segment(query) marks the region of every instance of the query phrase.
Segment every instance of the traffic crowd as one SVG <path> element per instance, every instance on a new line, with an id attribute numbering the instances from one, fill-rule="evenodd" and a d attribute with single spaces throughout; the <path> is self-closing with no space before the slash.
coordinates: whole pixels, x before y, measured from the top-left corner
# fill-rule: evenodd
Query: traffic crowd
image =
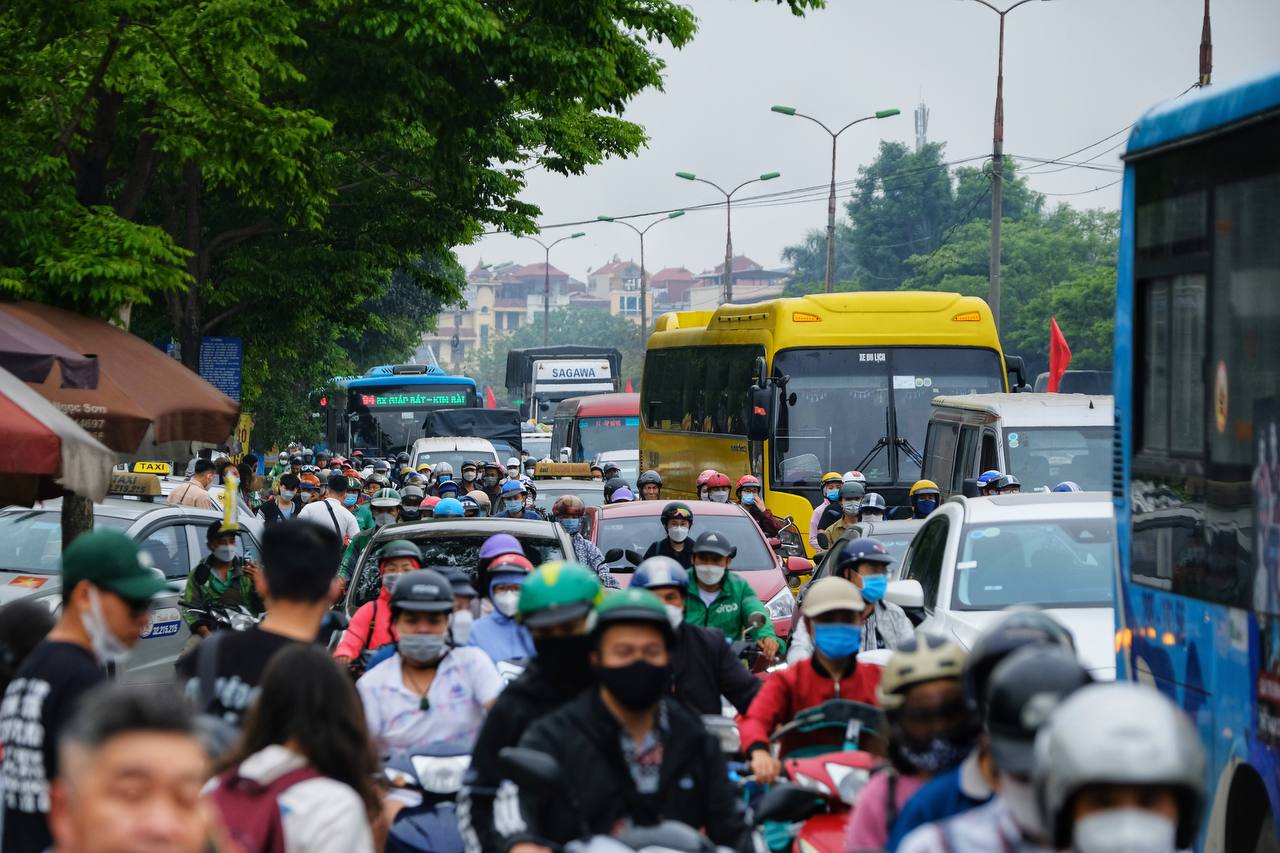
<path id="1" fill-rule="evenodd" d="M 661 500 L 664 536 L 651 545 L 624 590 L 582 530 L 586 507 L 578 497 L 561 496 L 548 513 L 573 542 L 573 558 L 535 566 L 516 536 L 501 531 L 484 540 L 473 571 L 431 569 L 412 536 L 377 539 L 376 572 L 352 573 L 377 530 L 404 521 L 476 517 L 542 519 L 528 460 L 412 469 L 406 454 L 393 462 L 338 458 L 289 449 L 263 478 L 199 457 L 169 502 L 207 507 L 216 480 L 266 524 L 256 560 L 237 554 L 237 529 L 215 521 L 208 530 L 209 557 L 193 570 L 180 601 L 193 637 L 170 688 L 144 690 L 108 679 L 147 625 L 149 602 L 167 589 L 129 538 L 108 529 L 84 534 L 62 552 L 62 606 L 55 619 L 44 605 L 19 602 L 0 608 L 0 677 L 7 683 L 0 711 L 4 853 L 119 851 L 417 851 L 545 853 L 575 842 L 675 820 L 726 848 L 789 850 L 811 810 L 770 812 L 771 797 L 805 781 L 787 758 L 843 752 L 864 753 L 870 766 L 840 813 L 843 851 L 1174 851 L 1192 846 L 1204 811 L 1204 755 L 1191 723 L 1161 693 L 1130 683 L 1095 683 L 1077 661 L 1072 635 L 1049 615 L 1027 607 L 1010 610 L 968 649 L 916 630 L 903 609 L 883 599 L 893 558 L 877 540 L 842 535 L 854 522 L 883 516 L 888 508 L 857 472 L 827 474 L 807 532 L 811 545 L 834 552 L 833 571 L 803 588 L 789 644 L 774 634 L 767 610 L 732 569 L 736 544 L 699 518 L 698 502 L 667 501 L 656 471 L 625 484 L 613 470 L 593 470 L 608 501 Z M 443 813 L 401 781 L 422 756 L 469 757 L 444 831 L 402 832 L 422 815 Z M 770 537 L 789 526 L 765 507 L 759 480 L 707 471 L 699 479 L 699 500 L 738 503 Z M 243 630 L 226 630 L 207 614 L 218 604 L 235 604 L 261 619 Z M 941 499 L 936 484 L 922 480 L 910 489 L 911 512 L 923 518 Z M 338 637 L 331 610 L 355 580 L 358 607 Z M 1017 478 L 987 471 L 984 493 L 1017 491 Z M 866 724 L 807 725 L 842 707 Z M 736 722 L 736 745 L 726 747 L 709 717 Z"/>

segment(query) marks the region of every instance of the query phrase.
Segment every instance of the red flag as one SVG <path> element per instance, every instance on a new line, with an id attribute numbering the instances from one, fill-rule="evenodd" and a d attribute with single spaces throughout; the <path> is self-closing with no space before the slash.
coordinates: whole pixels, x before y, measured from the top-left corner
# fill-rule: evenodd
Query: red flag
<path id="1" fill-rule="evenodd" d="M 1072 357 L 1071 350 L 1056 321 L 1056 317 L 1051 318 L 1050 362 L 1048 384 L 1048 392 L 1058 393 L 1060 382 L 1067 369 Z"/>
<path id="2" fill-rule="evenodd" d="M 626 393 L 633 393 L 633 389 L 631 380 L 632 379 L 628 378 L 626 384 Z"/>
<path id="3" fill-rule="evenodd" d="M 485 391 L 485 408 L 490 409 L 496 409 L 497 407 L 496 397 L 491 386 L 486 386 Z"/>

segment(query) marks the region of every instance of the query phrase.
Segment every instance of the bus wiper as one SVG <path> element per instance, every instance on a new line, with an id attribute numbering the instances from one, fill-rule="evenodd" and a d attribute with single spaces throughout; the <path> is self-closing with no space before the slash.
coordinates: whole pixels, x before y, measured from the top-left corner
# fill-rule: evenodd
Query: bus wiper
<path id="1" fill-rule="evenodd" d="M 914 463 L 923 469 L 923 457 L 911 444 L 907 438 L 898 437 L 895 442 L 898 447 L 903 450 Z"/>
<path id="2" fill-rule="evenodd" d="M 881 436 L 869 452 L 856 467 L 855 470 L 860 471 L 864 470 L 867 466 L 879 453 L 889 445 L 889 441 L 887 436 Z"/>

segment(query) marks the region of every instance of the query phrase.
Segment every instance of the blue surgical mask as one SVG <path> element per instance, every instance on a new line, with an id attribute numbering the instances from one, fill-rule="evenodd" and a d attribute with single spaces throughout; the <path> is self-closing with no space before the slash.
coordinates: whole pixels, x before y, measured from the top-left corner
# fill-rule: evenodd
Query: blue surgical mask
<path id="1" fill-rule="evenodd" d="M 817 650 L 827 657 L 833 659 L 845 659 L 857 653 L 861 646 L 861 627 L 847 624 L 817 624 L 815 628 L 814 643 Z"/>
<path id="2" fill-rule="evenodd" d="M 355 506 L 359 496 L 355 494 L 347 494 L 343 499 L 343 505 L 349 508 Z"/>
<path id="3" fill-rule="evenodd" d="M 866 576 L 862 578 L 863 585 L 861 591 L 863 599 L 869 603 L 876 603 L 883 599 L 887 588 L 887 575 L 879 574 Z"/>
<path id="4" fill-rule="evenodd" d="M 740 498 L 742 504 L 749 506 L 754 505 L 756 501 L 756 494 L 751 492 L 743 492 Z"/>
<path id="5" fill-rule="evenodd" d="M 559 520 L 559 522 L 566 531 L 571 534 L 576 533 L 580 530 L 582 522 L 582 518 L 572 517 L 567 517 Z"/>
<path id="6" fill-rule="evenodd" d="M 523 500 L 516 498 L 518 499 L 508 499 L 503 502 L 508 512 L 518 512 L 523 510 Z"/>
<path id="7" fill-rule="evenodd" d="M 921 517 L 929 514 L 937 508 L 938 504 L 936 500 L 930 499 L 921 499 L 916 502 L 916 511 Z"/>
<path id="8" fill-rule="evenodd" d="M 838 489 L 834 489 L 825 492 L 826 499 L 833 502 L 838 500 L 840 494 Z"/>

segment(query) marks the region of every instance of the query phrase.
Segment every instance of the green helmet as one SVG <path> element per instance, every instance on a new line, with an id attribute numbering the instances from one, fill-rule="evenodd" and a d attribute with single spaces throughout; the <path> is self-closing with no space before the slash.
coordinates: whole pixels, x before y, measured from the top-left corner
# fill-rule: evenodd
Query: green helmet
<path id="1" fill-rule="evenodd" d="M 603 591 L 596 573 L 575 562 L 551 561 L 541 565 L 521 584 L 517 615 L 517 620 L 528 627 L 542 627 L 566 623 L 587 615 L 603 599 Z"/>
<path id="2" fill-rule="evenodd" d="M 593 631 L 598 636 L 609 627 L 616 624 L 648 624 L 660 629 L 669 645 L 674 640 L 674 633 L 664 604 L 654 593 L 647 589 L 632 587 L 610 594 L 596 609 Z"/>
<path id="3" fill-rule="evenodd" d="M 377 557 L 378 561 L 398 557 L 411 557 L 417 560 L 420 566 L 424 558 L 418 546 L 408 539 L 396 539 L 388 542 L 379 550 Z"/>
<path id="4" fill-rule="evenodd" d="M 371 506 L 376 507 L 400 507 L 402 500 L 402 496 L 397 490 L 390 488 L 382 488 L 375 493 L 370 499 Z"/>

